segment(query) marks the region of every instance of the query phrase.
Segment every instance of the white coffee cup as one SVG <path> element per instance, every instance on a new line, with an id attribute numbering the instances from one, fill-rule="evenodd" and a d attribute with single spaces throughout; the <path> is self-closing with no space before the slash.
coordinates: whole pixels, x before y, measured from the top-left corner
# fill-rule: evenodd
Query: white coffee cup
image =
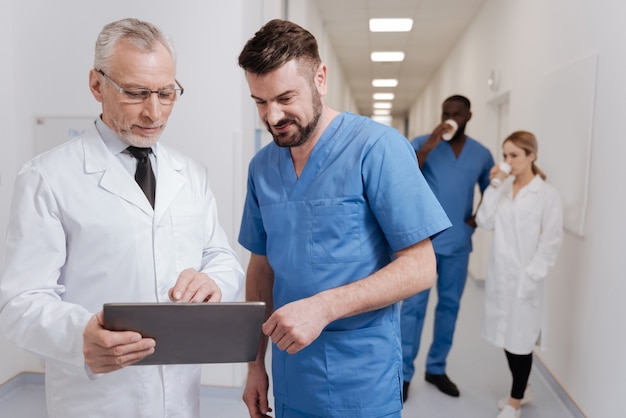
<path id="1" fill-rule="evenodd" d="M 511 166 L 507 163 L 503 161 L 499 163 L 499 167 L 500 169 L 491 180 L 491 184 L 493 187 L 497 187 L 507 178 L 510 173 L 511 169 Z"/>
<path id="2" fill-rule="evenodd" d="M 442 139 L 448 141 L 452 139 L 458 129 L 458 124 L 453 119 L 449 119 L 444 122 L 444 123 L 451 126 L 453 128 L 452 130 L 447 132 L 442 135 Z"/>

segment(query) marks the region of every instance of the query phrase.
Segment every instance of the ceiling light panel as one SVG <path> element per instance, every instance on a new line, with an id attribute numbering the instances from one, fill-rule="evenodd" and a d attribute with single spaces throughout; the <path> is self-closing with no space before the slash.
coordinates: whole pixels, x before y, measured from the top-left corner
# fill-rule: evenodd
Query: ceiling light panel
<path id="1" fill-rule="evenodd" d="M 386 51 L 384 52 L 372 52 L 370 56 L 371 57 L 371 61 L 376 62 L 399 62 L 403 61 L 405 57 L 405 53 L 401 51 Z"/>
<path id="2" fill-rule="evenodd" d="M 392 100 L 395 98 L 395 94 L 393 93 L 386 93 L 381 92 L 377 93 L 374 93 L 373 95 L 373 99 L 376 100 Z"/>
<path id="3" fill-rule="evenodd" d="M 409 18 L 390 18 L 382 19 L 377 18 L 369 20 L 369 27 L 371 32 L 407 32 L 411 30 L 413 25 L 413 20 Z"/>
<path id="4" fill-rule="evenodd" d="M 374 102 L 373 104 L 373 108 L 376 109 L 391 109 L 392 107 L 392 103 L 388 102 Z"/>
<path id="5" fill-rule="evenodd" d="M 375 79 L 373 80 L 372 81 L 372 86 L 375 87 L 395 87 L 399 84 L 397 79 Z"/>

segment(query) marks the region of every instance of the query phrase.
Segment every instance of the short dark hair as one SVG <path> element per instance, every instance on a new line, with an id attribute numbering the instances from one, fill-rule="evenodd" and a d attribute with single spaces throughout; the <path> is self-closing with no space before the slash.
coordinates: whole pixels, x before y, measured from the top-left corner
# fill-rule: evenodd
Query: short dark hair
<path id="1" fill-rule="evenodd" d="M 454 101 L 462 103 L 469 111 L 471 108 L 471 104 L 469 99 L 464 96 L 460 95 L 453 95 L 444 100 L 444 104 L 451 101 Z"/>
<path id="2" fill-rule="evenodd" d="M 255 74 L 265 74 L 279 68 L 288 62 L 294 59 L 310 63 L 311 67 L 317 68 L 321 62 L 315 37 L 307 30 L 292 22 L 279 19 L 275 19 L 266 23 L 260 30 L 255 33 L 254 37 L 248 40 L 240 54 L 238 60 L 239 66 L 247 72 Z"/>

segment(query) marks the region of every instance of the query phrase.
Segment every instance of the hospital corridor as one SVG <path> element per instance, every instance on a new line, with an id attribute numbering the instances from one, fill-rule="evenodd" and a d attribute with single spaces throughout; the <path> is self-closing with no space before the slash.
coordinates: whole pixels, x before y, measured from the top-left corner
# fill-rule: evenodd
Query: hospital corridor
<path id="1" fill-rule="evenodd" d="M 152 350 L 152 341 L 104 344 L 92 315 L 107 303 L 185 302 L 175 284 L 204 283 L 198 302 L 221 290 L 220 302 L 263 301 L 275 308 L 312 298 L 282 311 L 307 321 L 294 322 L 306 338 L 284 338 L 282 314 L 268 324 L 268 334 L 285 347 L 314 347 L 299 357 L 276 352 L 268 397 L 286 412 L 365 418 L 394 413 L 393 418 L 496 418 L 499 400 L 524 389 L 531 351 L 539 336 L 546 349 L 534 347 L 529 383 L 534 399 L 521 407 L 522 418 L 588 418 L 625 417 L 626 319 L 626 198 L 623 169 L 626 143 L 617 132 L 624 117 L 626 89 L 626 0 L 296 0 L 162 1 L 0 0 L 0 74 L 5 82 L 0 117 L 0 418 L 185 417 L 198 418 L 197 384 L 200 379 L 199 417 L 244 418 L 251 416 L 242 399 L 248 364 L 202 358 L 202 367 L 173 366 L 173 370 L 137 366 L 115 369 Z M 433 338 L 437 288 L 431 288 L 413 377 L 402 405 L 394 354 L 399 355 L 392 303 L 418 291 L 434 267 L 441 276 L 442 316 L 427 373 L 446 393 L 457 394 L 444 375 L 459 387 L 460 397 L 449 396 L 425 380 L 426 360 Z M 505 351 L 481 335 L 484 306 L 495 300 L 515 319 L 502 333 L 524 342 L 506 345 L 517 377 L 514 386 Z M 144 29 L 157 47 L 141 49 L 132 42 L 109 41 L 110 54 L 99 50 L 110 32 L 125 34 L 122 23 Z M 274 68 L 273 51 L 308 49 L 311 59 L 290 58 Z M 507 279 L 524 309 L 491 291 Z M 433 246 L 437 266 L 430 260 L 426 237 L 440 238 L 452 230 L 443 252 Z M 510 168 L 506 182 L 489 186 L 505 162 Z M 526 235 L 551 236 L 535 247 L 526 246 Z M 423 322 L 423 295 L 416 298 L 415 322 Z M 469 274 L 453 328 L 460 286 L 467 270 Z M 109 374 L 94 384 L 83 369 Z M 247 342 L 222 345 L 256 348 L 256 333 Z M 526 143 L 507 142 L 518 132 L 528 132 Z M 368 281 L 363 280 L 406 255 L 410 256 Z M 135 145 L 134 129 L 150 139 Z M 196 272 L 190 282 L 177 279 L 188 270 Z M 265 365 L 271 374 L 271 348 Z M 403 371 L 409 379 L 410 355 Z M 254 55 L 267 49 L 266 61 Z M 448 309 L 444 292 L 453 295 Z"/>

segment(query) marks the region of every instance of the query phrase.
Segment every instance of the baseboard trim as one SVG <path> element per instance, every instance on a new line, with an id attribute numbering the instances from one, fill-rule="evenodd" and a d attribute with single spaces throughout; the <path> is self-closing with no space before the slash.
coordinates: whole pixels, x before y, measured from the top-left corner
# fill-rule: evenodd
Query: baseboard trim
<path id="1" fill-rule="evenodd" d="M 556 396 L 570 413 L 571 413 L 573 418 L 588 418 L 581 410 L 576 403 L 563 388 L 544 364 L 539 356 L 535 354 L 533 357 L 533 367 L 543 379 L 555 394 Z"/>
<path id="2" fill-rule="evenodd" d="M 4 397 L 5 395 L 22 386 L 29 385 L 39 385 L 43 386 L 45 382 L 45 378 L 42 373 L 22 372 L 0 385 L 0 399 Z"/>
<path id="3" fill-rule="evenodd" d="M 573 418 L 588 418 L 581 410 L 576 403 L 563 388 L 542 361 L 539 355 L 535 354 L 533 357 L 533 367 L 555 394 L 567 410 L 571 413 Z M 484 288 L 485 284 L 485 280 L 477 279 L 470 274 L 469 277 L 471 279 L 473 284 L 479 288 Z"/>
<path id="4" fill-rule="evenodd" d="M 204 398 L 208 397 L 212 398 L 225 399 L 241 400 L 243 392 L 243 387 L 226 387 L 207 385 L 201 385 L 200 392 L 200 396 Z"/>
<path id="5" fill-rule="evenodd" d="M 20 387 L 28 385 L 32 385 L 45 386 L 45 377 L 43 373 L 26 372 L 22 372 L 0 385 L 0 399 L 14 390 Z M 200 392 L 200 396 L 223 399 L 241 399 L 243 388 L 241 387 L 225 387 L 217 386 L 201 385 Z"/>

